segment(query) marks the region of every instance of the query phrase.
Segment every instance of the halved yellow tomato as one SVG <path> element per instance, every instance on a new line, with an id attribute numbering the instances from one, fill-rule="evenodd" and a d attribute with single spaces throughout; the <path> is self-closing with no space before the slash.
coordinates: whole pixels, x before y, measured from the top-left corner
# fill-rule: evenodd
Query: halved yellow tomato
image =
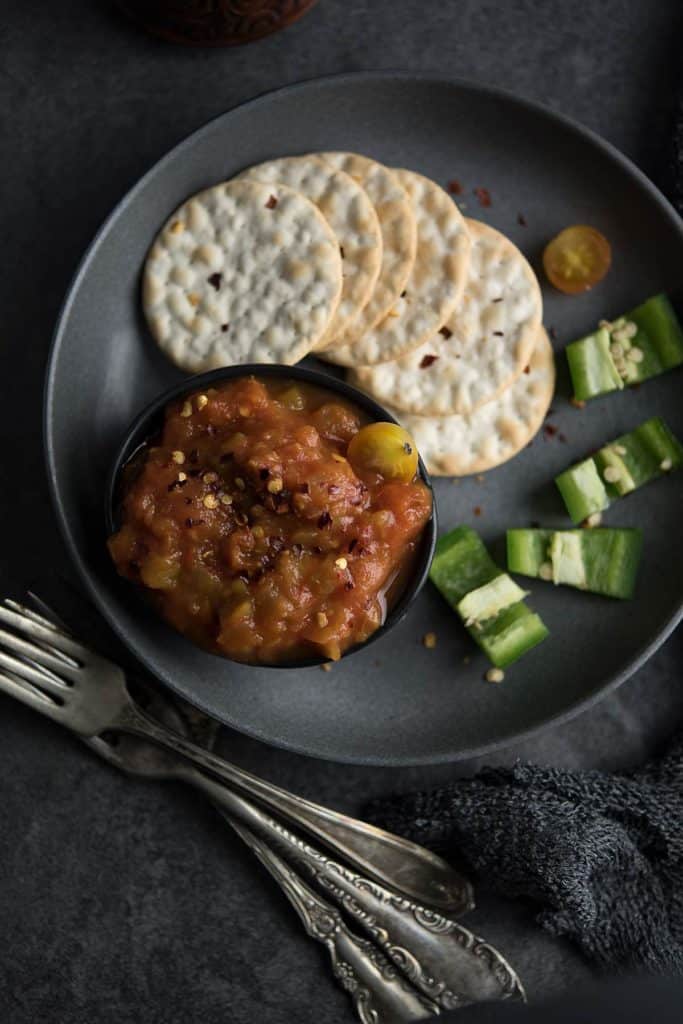
<path id="1" fill-rule="evenodd" d="M 399 425 L 386 422 L 376 422 L 361 428 L 348 445 L 347 456 L 352 466 L 360 471 L 376 472 L 387 480 L 410 482 L 414 478 L 418 464 L 418 452 L 411 435 Z"/>
<path id="2" fill-rule="evenodd" d="M 577 294 L 589 290 L 605 277 L 611 265 L 611 246 L 605 236 L 598 230 L 588 225 L 574 225 L 564 229 L 549 242 L 543 253 L 543 264 L 545 272 L 551 284 L 565 294 Z"/>

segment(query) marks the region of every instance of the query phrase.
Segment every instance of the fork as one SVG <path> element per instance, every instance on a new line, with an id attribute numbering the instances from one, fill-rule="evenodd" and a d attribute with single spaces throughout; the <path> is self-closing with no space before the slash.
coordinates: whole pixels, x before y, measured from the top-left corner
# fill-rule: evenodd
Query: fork
<path id="1" fill-rule="evenodd" d="M 157 779 L 171 779 L 186 782 L 200 789 L 244 839 L 244 827 L 276 856 L 289 862 L 288 872 L 301 869 L 317 889 L 333 900 L 367 935 L 375 954 L 387 962 L 381 976 L 386 980 L 395 976 L 397 971 L 410 983 L 409 994 L 420 997 L 423 1010 L 429 1006 L 431 1013 L 483 1001 L 524 999 L 524 990 L 515 972 L 497 950 L 453 920 L 388 890 L 333 860 L 295 834 L 255 804 L 197 770 L 175 754 L 132 736 L 115 736 L 85 738 L 86 744 L 112 765 L 129 773 Z M 152 703 L 153 714 L 167 721 L 174 715 L 166 699 L 157 694 Z M 269 870 L 274 866 L 272 856 L 263 861 Z M 292 889 L 278 875 L 288 897 Z M 296 872 L 299 894 L 305 884 Z M 392 1003 L 399 992 L 384 993 Z M 364 941 L 353 936 L 356 947 Z"/>
<path id="2" fill-rule="evenodd" d="M 190 761 L 200 769 L 257 800 L 294 825 L 317 837 L 338 855 L 378 881 L 419 903 L 440 908 L 457 916 L 474 906 L 471 884 L 440 857 L 407 840 L 283 790 L 210 753 L 154 720 L 131 698 L 123 670 L 109 660 L 93 652 L 49 621 L 7 598 L 0 606 L 0 622 L 15 632 L 0 627 L 0 689 L 84 738 L 120 732 L 150 740 Z M 21 685 L 22 681 L 32 683 L 32 690 Z"/>

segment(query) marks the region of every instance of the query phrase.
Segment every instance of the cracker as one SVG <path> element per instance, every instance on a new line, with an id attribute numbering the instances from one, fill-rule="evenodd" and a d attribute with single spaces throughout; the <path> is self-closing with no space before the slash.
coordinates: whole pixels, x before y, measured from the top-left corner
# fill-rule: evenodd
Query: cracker
<path id="1" fill-rule="evenodd" d="M 542 296 L 536 276 L 521 252 L 500 232 L 478 221 L 466 219 L 472 242 L 468 279 L 462 299 L 443 327 L 422 345 L 397 360 L 370 367 L 360 367 L 354 374 L 355 382 L 381 402 L 413 414 L 440 416 L 455 414 L 468 415 L 503 392 L 522 372 L 530 358 L 542 323 Z"/>
<path id="2" fill-rule="evenodd" d="M 429 472 L 436 476 L 463 476 L 486 471 L 510 459 L 527 445 L 540 428 L 553 396 L 555 379 L 553 350 L 545 330 L 541 329 L 529 362 L 529 373 L 524 372 L 497 398 L 481 407 L 469 416 L 421 417 L 395 411 L 395 415 L 412 435 Z"/>
<path id="3" fill-rule="evenodd" d="M 339 306 L 325 336 L 328 341 L 344 333 L 358 316 L 371 297 L 380 270 L 382 258 L 382 234 L 375 210 L 366 192 L 348 175 L 329 166 L 313 155 L 275 159 L 247 169 L 239 175 L 240 179 L 247 178 L 269 184 L 279 182 L 300 192 L 315 204 L 325 217 L 337 237 L 342 257 L 343 286 Z"/>
<path id="4" fill-rule="evenodd" d="M 335 235 L 316 206 L 299 193 L 283 186 L 270 186 L 248 181 L 234 181 L 212 187 L 188 199 L 165 224 L 148 254 L 143 277 L 143 307 L 151 330 L 162 351 L 183 369 L 192 373 L 228 365 L 255 362 L 293 364 L 306 355 L 325 332 L 339 304 L 342 284 L 341 260 Z"/>
<path id="5" fill-rule="evenodd" d="M 464 219 L 450 196 L 430 179 L 405 169 L 395 172 L 410 197 L 417 224 L 417 251 L 414 266 L 403 294 L 386 317 L 375 327 L 353 344 L 325 350 L 320 357 L 343 366 L 370 365 L 389 361 L 419 346 L 440 328 L 456 306 L 464 290 L 469 262 L 470 240 Z"/>
<path id="6" fill-rule="evenodd" d="M 367 331 L 375 327 L 392 308 L 405 288 L 415 260 L 417 241 L 416 221 L 408 194 L 401 184 L 396 174 L 383 165 L 367 157 L 355 153 L 336 152 L 318 154 L 326 163 L 350 175 L 366 192 L 376 211 L 382 236 L 383 248 L 381 268 L 370 299 L 359 315 L 340 337 L 331 340 L 334 346 L 354 344 Z"/>

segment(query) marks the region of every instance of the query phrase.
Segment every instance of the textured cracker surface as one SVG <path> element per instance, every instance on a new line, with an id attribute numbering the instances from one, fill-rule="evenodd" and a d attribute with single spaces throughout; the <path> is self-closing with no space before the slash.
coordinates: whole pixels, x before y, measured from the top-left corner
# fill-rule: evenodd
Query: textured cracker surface
<path id="1" fill-rule="evenodd" d="M 541 329 L 529 362 L 529 373 L 524 372 L 498 397 L 468 416 L 422 417 L 395 411 L 396 417 L 412 435 L 429 472 L 437 476 L 463 476 L 492 469 L 514 456 L 530 441 L 540 428 L 554 393 L 555 375 L 553 351 L 545 330 Z"/>
<path id="2" fill-rule="evenodd" d="M 298 191 L 317 206 L 336 235 L 342 256 L 343 285 L 340 303 L 325 335 L 325 343 L 342 334 L 353 323 L 369 300 L 379 275 L 382 259 L 382 235 L 376 212 L 365 190 L 347 174 L 331 167 L 314 155 L 278 158 L 246 169 L 239 177 L 271 184 L 279 182 Z"/>
<path id="3" fill-rule="evenodd" d="M 331 341 L 333 345 L 349 345 L 359 340 L 366 331 L 376 326 L 395 304 L 406 285 L 415 261 L 417 238 L 416 221 L 408 194 L 393 171 L 369 157 L 354 153 L 331 152 L 319 154 L 325 162 L 351 176 L 366 192 L 375 209 L 381 230 L 383 246 L 382 261 L 378 277 L 368 303 L 345 332 Z"/>
<path id="4" fill-rule="evenodd" d="M 308 353 L 327 328 L 339 302 L 341 291 L 341 260 L 335 235 L 315 205 L 293 189 L 247 181 L 233 181 L 212 187 L 188 199 L 165 224 L 147 256 L 143 284 L 143 307 L 151 330 L 161 349 L 180 367 L 192 373 L 228 365 L 253 362 L 293 364 Z"/>
<path id="5" fill-rule="evenodd" d="M 414 265 L 403 296 L 398 299 L 390 313 L 374 328 L 353 344 L 325 351 L 322 357 L 331 362 L 346 366 L 370 365 L 389 361 L 419 346 L 442 326 L 458 303 L 466 284 L 471 243 L 464 218 L 450 196 L 433 181 L 412 171 L 395 170 L 399 180 L 410 196 L 417 224 L 417 250 Z"/>
<path id="6" fill-rule="evenodd" d="M 352 380 L 382 403 L 419 415 L 469 414 L 504 391 L 522 372 L 530 357 L 542 322 L 542 296 L 536 276 L 519 249 L 497 230 L 478 221 L 466 219 L 472 242 L 468 279 L 462 298 L 444 326 L 422 345 L 395 361 L 357 369 Z"/>

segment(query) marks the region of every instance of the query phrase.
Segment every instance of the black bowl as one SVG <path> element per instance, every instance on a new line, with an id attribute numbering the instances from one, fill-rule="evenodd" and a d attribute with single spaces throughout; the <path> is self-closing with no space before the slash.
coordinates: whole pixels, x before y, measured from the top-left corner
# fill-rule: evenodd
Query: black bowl
<path id="1" fill-rule="evenodd" d="M 121 471 L 139 448 L 160 430 L 167 404 L 185 395 L 226 380 L 251 376 L 300 380 L 337 394 L 363 411 L 373 421 L 398 422 L 389 412 L 371 398 L 341 379 L 303 367 L 266 364 L 250 364 L 222 368 L 192 377 L 163 392 L 138 415 L 127 430 L 115 458 L 107 480 L 105 495 L 105 516 L 108 536 L 117 530 Z M 432 514 L 424 529 L 410 580 L 390 610 L 383 624 L 365 641 L 347 649 L 341 657 L 346 657 L 385 635 L 401 621 L 426 582 L 437 538 L 437 516 L 431 480 L 420 457 L 419 462 L 419 475 L 432 494 Z M 301 668 L 323 664 L 327 658 L 311 658 L 270 665 L 258 662 L 258 667 L 289 668 Z"/>

